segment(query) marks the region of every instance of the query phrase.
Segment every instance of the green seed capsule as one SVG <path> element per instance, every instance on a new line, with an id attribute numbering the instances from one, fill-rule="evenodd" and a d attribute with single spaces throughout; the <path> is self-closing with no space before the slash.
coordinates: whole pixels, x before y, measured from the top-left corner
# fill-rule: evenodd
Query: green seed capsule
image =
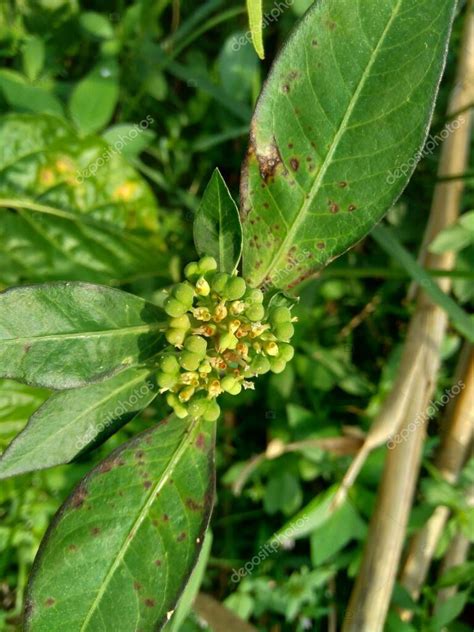
<path id="1" fill-rule="evenodd" d="M 176 374 L 167 373 L 163 372 L 157 374 L 157 382 L 160 388 L 165 389 L 171 389 L 177 384 L 178 380 L 178 375 Z"/>
<path id="2" fill-rule="evenodd" d="M 259 375 L 267 373 L 270 369 L 270 362 L 266 357 L 261 355 L 257 355 L 252 361 L 250 366 L 251 371 L 256 374 Z"/>
<path id="3" fill-rule="evenodd" d="M 235 349 L 239 341 L 235 335 L 230 332 L 227 332 L 220 336 L 218 350 L 222 352 L 228 349 L 232 350 Z"/>
<path id="4" fill-rule="evenodd" d="M 179 358 L 179 362 L 182 367 L 188 371 L 192 371 L 192 372 L 197 370 L 202 360 L 202 356 L 187 350 L 185 350 L 180 354 Z"/>
<path id="5" fill-rule="evenodd" d="M 241 392 L 242 388 L 241 384 L 237 379 L 232 376 L 228 375 L 223 378 L 221 382 L 221 386 L 224 391 L 228 393 L 233 395 L 237 395 Z"/>
<path id="6" fill-rule="evenodd" d="M 279 357 L 287 362 L 291 361 L 293 358 L 295 353 L 294 349 L 291 345 L 287 344 L 280 344 L 279 346 L 280 354 L 279 352 Z"/>
<path id="7" fill-rule="evenodd" d="M 286 367 L 286 363 L 283 359 L 275 358 L 271 358 L 270 363 L 271 371 L 274 373 L 278 374 L 284 371 L 285 367 Z"/>
<path id="8" fill-rule="evenodd" d="M 240 299 L 244 294 L 246 289 L 246 285 L 245 280 L 241 277 L 231 277 L 227 283 L 224 290 L 224 295 L 227 299 L 232 301 Z"/>
<path id="9" fill-rule="evenodd" d="M 182 329 L 170 328 L 165 332 L 165 336 L 168 342 L 172 345 L 178 347 L 182 347 L 183 343 L 186 336 L 187 330 Z"/>
<path id="10" fill-rule="evenodd" d="M 264 295 L 262 291 L 258 289 L 256 289 L 248 288 L 244 296 L 245 300 L 249 302 L 250 303 L 262 303 L 264 299 Z"/>
<path id="11" fill-rule="evenodd" d="M 220 272 L 215 274 L 212 278 L 211 283 L 211 287 L 214 292 L 221 294 L 224 290 L 230 277 L 227 273 Z"/>
<path id="12" fill-rule="evenodd" d="M 277 325 L 275 328 L 274 333 L 278 340 L 285 342 L 289 342 L 294 334 L 294 329 L 293 325 L 289 322 L 285 322 Z"/>
<path id="13" fill-rule="evenodd" d="M 286 307 L 281 306 L 273 309 L 270 314 L 269 319 L 275 325 L 283 323 L 287 323 L 291 321 L 291 311 Z"/>
<path id="14" fill-rule="evenodd" d="M 179 283 L 173 288 L 172 295 L 179 301 L 183 304 L 189 307 L 192 305 L 194 296 L 194 289 L 190 284 L 186 283 Z"/>
<path id="15" fill-rule="evenodd" d="M 214 401 L 210 401 L 207 408 L 203 415 L 203 419 L 206 421 L 215 421 L 219 418 L 220 412 L 220 408 L 218 404 Z"/>
<path id="16" fill-rule="evenodd" d="M 206 257 L 201 258 L 198 264 L 199 269 L 202 275 L 203 274 L 217 270 L 217 263 L 214 258 L 209 256 L 204 256 Z"/>
<path id="17" fill-rule="evenodd" d="M 192 398 L 188 404 L 188 410 L 191 416 L 195 418 L 199 418 L 203 416 L 208 408 L 209 402 L 206 397 L 201 395 L 197 395 Z"/>
<path id="18" fill-rule="evenodd" d="M 185 277 L 190 281 L 194 280 L 198 277 L 200 273 L 198 263 L 194 262 L 190 262 L 192 263 L 187 264 L 184 270 Z"/>
<path id="19" fill-rule="evenodd" d="M 184 346 L 185 349 L 201 356 L 201 360 L 205 356 L 207 348 L 207 343 L 205 339 L 200 336 L 193 335 L 188 337 L 185 341 Z"/>
<path id="20" fill-rule="evenodd" d="M 172 318 L 169 323 L 169 326 L 172 328 L 183 329 L 187 329 L 191 328 L 191 322 L 188 315 L 186 314 L 176 318 Z"/>
<path id="21" fill-rule="evenodd" d="M 165 373 L 171 374 L 175 374 L 179 372 L 179 364 L 177 358 L 173 355 L 168 355 L 161 358 L 160 362 L 160 366 L 161 370 Z"/>
<path id="22" fill-rule="evenodd" d="M 263 319 L 265 314 L 265 310 L 262 304 L 253 303 L 246 309 L 245 314 L 249 320 L 254 322 L 259 321 Z"/>
<path id="23" fill-rule="evenodd" d="M 167 397 L 167 404 L 171 407 L 178 418 L 183 419 L 188 416 L 188 412 L 186 408 L 180 402 L 177 396 L 173 393 L 169 393 Z"/>
<path id="24" fill-rule="evenodd" d="M 166 300 L 164 304 L 164 309 L 167 314 L 172 317 L 179 317 L 185 314 L 188 309 L 189 308 L 174 297 L 170 296 Z"/>

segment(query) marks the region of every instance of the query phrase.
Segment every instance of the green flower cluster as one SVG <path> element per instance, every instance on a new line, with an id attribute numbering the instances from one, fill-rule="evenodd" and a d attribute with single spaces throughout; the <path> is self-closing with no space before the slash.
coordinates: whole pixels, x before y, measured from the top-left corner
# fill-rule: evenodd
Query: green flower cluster
<path id="1" fill-rule="evenodd" d="M 186 282 L 176 284 L 165 301 L 164 309 L 170 318 L 165 335 L 169 345 L 160 356 L 157 380 L 162 392 L 168 392 L 167 401 L 178 417 L 202 417 L 210 421 L 216 420 L 221 412 L 216 400 L 217 396 L 224 392 L 236 395 L 243 389 L 254 388 L 251 378 L 269 372 L 280 373 L 294 354 L 293 347 L 289 344 L 294 332 L 291 313 L 287 307 L 280 306 L 266 309 L 264 305 L 264 294 L 258 289 L 247 288 L 243 278 L 217 271 L 217 262 L 211 257 L 204 257 L 200 261 L 188 264 L 185 269 Z"/>

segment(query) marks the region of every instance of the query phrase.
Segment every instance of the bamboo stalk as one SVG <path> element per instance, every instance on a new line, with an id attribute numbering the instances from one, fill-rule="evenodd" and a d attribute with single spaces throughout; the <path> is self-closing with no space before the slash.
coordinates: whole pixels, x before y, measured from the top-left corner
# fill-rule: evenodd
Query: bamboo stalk
<path id="1" fill-rule="evenodd" d="M 451 483 L 455 483 L 465 460 L 468 455 L 472 438 L 474 425 L 474 350 L 471 345 L 466 344 L 460 357 L 455 379 L 462 387 L 460 394 L 452 401 L 446 413 L 442 440 L 434 462 L 444 479 Z M 450 513 L 449 508 L 444 506 L 438 506 L 423 528 L 413 538 L 401 574 L 401 583 L 408 591 L 413 599 L 417 599 L 426 577 L 439 540 Z M 402 620 L 409 621 L 412 616 L 411 610 L 402 610 L 401 614 Z"/>
<path id="2" fill-rule="evenodd" d="M 416 310 L 409 327 L 398 377 L 390 398 L 392 402 L 400 401 L 404 411 L 393 411 L 403 419 L 398 429 L 399 436 L 407 438 L 388 453 L 360 569 L 346 613 L 342 632 L 382 632 L 388 610 L 404 540 L 406 528 L 415 488 L 426 429 L 424 423 L 412 423 L 424 414 L 434 391 L 440 360 L 440 348 L 447 326 L 446 314 L 431 301 L 422 291 L 418 291 Z M 459 111 L 473 100 L 474 72 L 474 20 L 471 1 L 469 5 L 460 57 L 456 86 L 451 97 L 448 113 Z M 452 180 L 437 184 L 424 242 L 430 243 L 439 232 L 454 223 L 458 217 L 463 187 L 463 181 Z M 470 139 L 470 114 L 462 114 L 463 120 L 443 145 L 438 176 L 443 177 L 462 172 L 466 169 Z M 452 269 L 455 257 L 450 253 L 435 255 L 428 253 L 425 258 L 426 265 L 441 269 Z M 449 278 L 438 281 L 443 291 L 448 291 L 450 286 Z M 416 364 L 421 370 L 411 371 L 408 379 L 402 372 Z M 407 392 L 399 393 L 405 387 Z"/>
<path id="3" fill-rule="evenodd" d="M 257 632 L 256 628 L 245 621 L 238 617 L 231 611 L 211 596 L 204 593 L 199 593 L 194 604 L 194 610 L 205 622 L 209 624 L 214 632 Z"/>

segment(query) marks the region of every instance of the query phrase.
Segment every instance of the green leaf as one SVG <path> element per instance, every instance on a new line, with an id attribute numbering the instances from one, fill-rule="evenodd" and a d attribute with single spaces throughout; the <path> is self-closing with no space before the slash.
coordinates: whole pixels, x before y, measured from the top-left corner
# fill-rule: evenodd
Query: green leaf
<path id="1" fill-rule="evenodd" d="M 466 562 L 450 568 L 440 577 L 437 583 L 437 587 L 441 588 L 458 585 L 471 582 L 474 575 L 474 562 Z"/>
<path id="2" fill-rule="evenodd" d="M 58 389 L 68 389 L 85 385 L 90 382 L 102 380 L 121 369 L 144 361 L 157 352 L 163 323 L 159 321 L 163 314 L 160 309 L 135 296 L 115 289 L 83 283 L 53 283 L 40 285 L 13 288 L 0 293 L 0 376 L 18 380 L 29 384 Z"/>
<path id="3" fill-rule="evenodd" d="M 328 560 L 345 546 L 349 542 L 354 539 L 364 539 L 367 530 L 365 524 L 351 503 L 347 502 L 332 514 L 327 521 L 313 531 L 310 538 L 311 548 L 311 558 L 314 566 L 319 566 Z"/>
<path id="4" fill-rule="evenodd" d="M 468 596 L 468 592 L 457 593 L 444 602 L 443 602 L 436 608 L 435 613 L 432 619 L 431 624 L 432 629 L 437 632 L 442 630 L 445 626 L 455 620 L 464 610 Z"/>
<path id="5" fill-rule="evenodd" d="M 0 157 L 0 208 L 0 282 L 11 284 L 27 281 L 61 280 L 68 279 L 114 284 L 135 276 L 156 274 L 160 270 L 166 273 L 167 265 L 163 254 L 164 246 L 157 219 L 158 211 L 152 192 L 144 180 L 119 154 L 128 136 L 112 148 L 96 136 L 80 139 L 68 124 L 52 116 L 10 115 L 0 119 L 0 145 L 3 150 Z M 17 209 L 9 213 L 2 208 Z"/>
<path id="6" fill-rule="evenodd" d="M 392 231 L 382 226 L 377 226 L 372 232 L 372 236 L 382 248 L 404 267 L 408 273 L 423 289 L 434 302 L 447 313 L 453 326 L 469 340 L 474 343 L 474 320 L 445 293 L 431 277 L 417 262 L 396 238 Z"/>
<path id="7" fill-rule="evenodd" d="M 49 393 L 44 389 L 36 388 L 21 384 L 11 380 L 0 380 L 0 450 L 4 450 L 5 448 L 15 436 L 23 430 L 29 418 L 40 405 L 43 404 Z"/>
<path id="8" fill-rule="evenodd" d="M 249 19 L 249 23 L 253 45 L 260 59 L 264 59 L 263 32 L 263 0 L 246 0 L 247 8 Z"/>
<path id="9" fill-rule="evenodd" d="M 296 28 L 274 65 L 258 103 L 253 119 L 249 150 L 242 174 L 241 206 L 244 234 L 243 264 L 245 277 L 252 286 L 296 287 L 300 282 L 346 250 L 371 230 L 402 192 L 414 167 L 404 168 L 406 163 L 412 164 L 426 137 L 444 64 L 455 7 L 454 0 L 363 0 L 328 0 L 315 3 Z"/>
<path id="10" fill-rule="evenodd" d="M 45 58 L 45 48 L 43 40 L 39 37 L 35 36 L 30 36 L 25 43 L 23 47 L 22 53 L 23 69 L 25 74 L 30 81 L 35 81 L 43 69 Z"/>
<path id="11" fill-rule="evenodd" d="M 60 510 L 48 532 L 37 557 L 27 593 L 25 620 L 25 632 L 51 632 L 56 629 L 71 632 L 94 632 L 105 629 L 150 631 L 160 630 L 171 616 L 177 601 L 196 562 L 210 516 L 214 491 L 214 453 L 215 423 L 194 421 L 187 425 L 181 420 L 172 418 L 127 443 L 100 464 L 83 480 Z"/>
<path id="12" fill-rule="evenodd" d="M 0 89 L 9 105 L 15 109 L 28 112 L 49 113 L 61 116 L 63 113 L 63 108 L 60 101 L 51 93 L 45 89 L 38 86 L 27 83 L 25 79 L 20 73 L 7 69 L 2 69 L 0 72 Z"/>
<path id="13" fill-rule="evenodd" d="M 132 367 L 105 381 L 77 389 L 68 390 L 52 395 L 32 416 L 27 426 L 10 445 L 0 459 L 0 479 L 69 462 L 86 449 L 100 444 L 152 402 L 158 392 L 150 370 Z"/>
<path id="14" fill-rule="evenodd" d="M 86 11 L 80 15 L 80 25 L 85 32 L 94 37 L 100 39 L 111 39 L 114 35 L 114 31 L 112 25 L 105 15 L 91 11 Z"/>
<path id="15" fill-rule="evenodd" d="M 242 247 L 242 231 L 237 207 L 219 170 L 216 168 L 204 192 L 202 200 L 196 214 L 193 231 L 195 244 L 199 255 L 211 255 L 218 261 L 219 270 L 231 273 L 235 271 L 240 259 Z"/>
<path id="16" fill-rule="evenodd" d="M 102 135 L 112 148 L 119 149 L 127 159 L 133 158 L 137 158 L 139 154 L 151 144 L 156 137 L 156 134 L 148 128 L 150 124 L 153 120 L 150 115 L 151 121 L 144 119 L 140 125 L 124 124 L 116 125 L 106 130 Z"/>
<path id="17" fill-rule="evenodd" d="M 76 85 L 70 99 L 69 106 L 71 117 L 81 131 L 85 133 L 95 132 L 106 126 L 112 118 L 118 99 L 119 94 L 118 65 L 113 59 L 101 62 L 87 75 L 80 81 Z"/>

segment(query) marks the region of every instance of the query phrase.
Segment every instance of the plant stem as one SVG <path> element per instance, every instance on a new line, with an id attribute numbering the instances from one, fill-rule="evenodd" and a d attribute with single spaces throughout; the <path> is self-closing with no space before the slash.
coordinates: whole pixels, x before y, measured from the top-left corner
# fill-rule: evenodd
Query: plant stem
<path id="1" fill-rule="evenodd" d="M 393 428 L 398 437 L 407 436 L 388 453 L 360 569 L 345 617 L 342 632 L 382 632 L 388 610 L 405 536 L 405 531 L 414 494 L 426 429 L 424 423 L 412 423 L 424 414 L 434 391 L 440 360 L 440 349 L 448 323 L 445 313 L 431 301 L 423 291 L 419 291 L 416 311 L 410 324 L 401 364 L 401 372 L 416 363 L 420 366 L 407 385 L 400 374 L 391 396 L 392 400 L 399 398 L 404 402 L 401 425 Z M 459 213 L 463 184 L 462 180 L 437 184 L 422 249 L 424 265 L 441 269 L 452 269 L 455 257 L 452 253 L 436 255 L 427 252 L 427 247 L 438 233 L 455 222 Z M 474 19 L 471 0 L 468 9 L 455 89 L 450 100 L 449 112 L 460 110 L 465 104 L 473 101 L 474 73 Z M 439 177 L 463 172 L 466 168 L 470 141 L 470 119 L 455 131 L 444 143 L 440 160 Z M 439 285 L 446 293 L 450 286 L 450 279 L 441 279 Z M 408 393 L 399 391 L 408 385 Z"/>

